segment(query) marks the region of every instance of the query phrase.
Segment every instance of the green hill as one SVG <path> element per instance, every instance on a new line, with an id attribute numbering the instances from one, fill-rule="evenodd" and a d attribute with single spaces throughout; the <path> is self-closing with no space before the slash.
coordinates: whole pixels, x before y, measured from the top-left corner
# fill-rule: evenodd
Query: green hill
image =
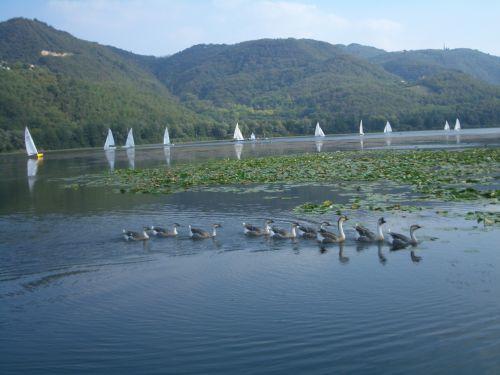
<path id="1" fill-rule="evenodd" d="M 445 120 L 460 117 L 464 126 L 489 126 L 500 123 L 500 85 L 499 58 L 470 50 L 390 52 L 356 44 L 345 46 L 304 39 L 266 39 L 229 45 L 197 45 L 168 57 L 142 56 L 115 48 L 81 40 L 39 21 L 16 18 L 0 24 L 0 151 L 23 148 L 23 127 L 28 125 L 39 146 L 44 149 L 102 145 L 108 127 L 114 130 L 118 143 L 122 143 L 128 128 L 133 126 L 137 143 L 158 143 L 165 125 L 169 126 L 173 139 L 227 138 L 231 133 L 235 122 L 239 121 L 244 133 L 251 130 L 260 135 L 310 134 L 317 120 L 327 132 L 353 132 L 361 117 L 367 129 L 381 130 L 387 118 L 399 129 L 422 129 L 439 127 Z"/>

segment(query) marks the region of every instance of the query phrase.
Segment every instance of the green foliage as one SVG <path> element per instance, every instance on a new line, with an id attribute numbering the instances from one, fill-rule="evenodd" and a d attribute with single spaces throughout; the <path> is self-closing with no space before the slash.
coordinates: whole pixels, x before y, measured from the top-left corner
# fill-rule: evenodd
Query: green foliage
<path id="1" fill-rule="evenodd" d="M 459 117 L 465 127 L 497 125 L 500 121 L 500 87 L 487 84 L 479 79 L 495 83 L 500 75 L 499 58 L 468 50 L 438 51 L 415 51 L 399 54 L 359 45 L 344 46 L 303 39 L 259 40 L 230 45 L 199 45 L 165 58 L 137 55 L 119 49 L 77 39 L 65 32 L 59 31 L 39 21 L 16 18 L 0 24 L 0 152 L 23 148 L 23 126 L 29 126 L 38 146 L 43 149 L 96 146 L 102 145 L 108 127 L 113 130 L 118 143 L 123 142 L 127 129 L 133 126 L 137 143 L 159 143 L 165 125 L 169 126 L 171 136 L 175 141 L 213 138 L 228 139 L 237 120 L 246 135 L 253 131 L 259 136 L 277 136 L 312 134 L 315 123 L 319 120 L 327 133 L 346 133 L 356 131 L 359 120 L 363 119 L 366 132 L 381 131 L 387 119 L 399 130 L 418 130 L 442 127 L 444 121 Z M 42 56 L 41 50 L 67 55 L 61 56 Z"/>

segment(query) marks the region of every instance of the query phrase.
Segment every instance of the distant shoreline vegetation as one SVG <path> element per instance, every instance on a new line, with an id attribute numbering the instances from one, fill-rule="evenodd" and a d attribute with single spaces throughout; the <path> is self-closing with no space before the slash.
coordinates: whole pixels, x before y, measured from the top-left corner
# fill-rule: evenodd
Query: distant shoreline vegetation
<path id="1" fill-rule="evenodd" d="M 287 156 L 262 157 L 239 160 L 227 159 L 195 164 L 184 164 L 169 168 L 159 168 L 132 170 L 126 169 L 115 171 L 107 178 L 107 184 L 115 187 L 123 193 L 159 193 L 168 194 L 195 188 L 234 185 L 285 183 L 354 183 L 390 181 L 403 186 L 407 186 L 421 199 L 449 201 L 484 200 L 494 203 L 498 203 L 500 192 L 494 185 L 500 166 L 500 149 L 477 148 L 462 150 L 444 150 L 434 151 L 428 150 L 406 151 L 340 151 L 328 153 Z M 370 208 L 360 201 L 352 201 L 354 208 Z M 405 209 L 397 204 L 385 207 L 392 209 Z M 305 206 L 303 211 L 314 210 L 315 206 Z M 322 203 L 318 209 L 327 209 Z"/>
<path id="2" fill-rule="evenodd" d="M 0 153 L 24 149 L 23 128 L 28 125 L 38 148 L 46 150 L 103 146 L 108 128 L 112 129 L 117 145 L 124 144 L 128 128 L 133 128 L 136 144 L 159 143 L 166 125 L 174 142 L 207 139 L 229 139 L 237 121 L 244 135 L 254 133 L 259 137 L 268 137 L 312 134 L 318 120 L 326 134 L 354 133 L 362 119 L 367 132 L 381 131 L 387 120 L 399 131 L 441 129 L 446 121 L 454 121 L 458 116 L 465 128 L 494 126 L 500 124 L 500 58 L 469 49 L 389 52 L 362 45 L 336 45 L 308 39 L 264 39 L 229 45 L 197 45 L 167 57 L 142 56 L 112 47 L 81 40 L 37 20 L 14 18 L 0 24 Z"/>

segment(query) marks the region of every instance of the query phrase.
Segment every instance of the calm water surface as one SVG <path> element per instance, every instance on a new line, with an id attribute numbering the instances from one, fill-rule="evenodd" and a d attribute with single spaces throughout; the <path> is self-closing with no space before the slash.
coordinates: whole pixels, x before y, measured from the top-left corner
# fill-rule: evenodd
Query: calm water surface
<path id="1" fill-rule="evenodd" d="M 334 245 L 322 249 L 313 241 L 269 241 L 262 238 L 247 238 L 242 234 L 241 221 L 259 224 L 270 216 L 282 227 L 297 219 L 312 221 L 335 220 L 331 215 L 300 217 L 291 209 L 304 201 L 343 200 L 353 191 L 353 186 L 323 185 L 276 185 L 207 189 L 164 196 L 119 194 L 102 187 L 70 188 L 75 184 L 112 168 L 142 167 L 201 161 L 211 158 L 232 158 L 345 149 L 493 147 L 500 146 L 500 128 L 477 131 L 462 131 L 459 136 L 433 132 L 394 134 L 390 137 L 365 136 L 362 145 L 358 136 L 328 137 L 320 143 L 303 137 L 256 144 L 211 143 L 176 146 L 167 150 L 157 147 L 138 147 L 133 155 L 122 150 L 106 155 L 101 149 L 47 153 L 44 162 L 30 165 L 23 155 L 0 155 L 0 373 L 52 374 L 89 373 L 253 374 L 258 373 L 286 374 L 375 373 L 500 373 L 500 229 L 486 228 L 456 215 L 473 209 L 498 211 L 498 206 L 436 203 L 417 213 L 385 214 L 389 229 L 406 232 L 411 223 L 421 223 L 420 237 L 423 241 L 415 252 L 424 259 L 414 264 L 408 250 L 391 252 L 387 246 L 361 247 L 350 239 L 341 247 Z M 182 224 L 180 236 L 174 239 L 153 239 L 147 243 L 126 243 L 120 236 L 122 228 L 137 230 L 144 225 L 168 225 L 174 222 Z M 187 224 L 208 228 L 214 221 L 223 224 L 216 241 L 192 241 L 187 238 Z M 359 221 L 373 228 L 378 214 L 361 212 L 348 221 L 347 237 L 353 237 L 352 224 Z M 381 185 L 375 188 L 381 193 L 392 192 L 393 188 Z M 450 210 L 448 218 L 438 215 L 435 210 Z"/>

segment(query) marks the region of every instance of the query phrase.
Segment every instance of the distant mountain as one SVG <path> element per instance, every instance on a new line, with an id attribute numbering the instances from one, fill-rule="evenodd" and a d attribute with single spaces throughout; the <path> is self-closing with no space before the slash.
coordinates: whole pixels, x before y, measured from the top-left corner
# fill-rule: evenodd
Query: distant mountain
<path id="1" fill-rule="evenodd" d="M 16 18 L 0 24 L 0 151 L 22 148 L 22 127 L 29 125 L 38 144 L 43 148 L 98 146 L 102 144 L 108 127 L 114 129 L 118 142 L 122 142 L 128 127 L 134 127 L 137 142 L 159 142 L 164 125 L 169 125 L 172 137 L 178 139 L 227 138 L 231 133 L 235 122 L 239 121 L 244 133 L 252 131 L 260 135 L 310 134 L 317 120 L 327 132 L 353 132 L 362 117 L 367 131 L 380 131 L 388 118 L 398 130 L 435 128 L 459 115 L 465 126 L 495 125 L 500 122 L 500 68 L 497 57 L 470 50 L 435 50 L 392 52 L 358 44 L 338 45 L 307 39 L 265 39 L 229 45 L 197 45 L 168 57 L 143 56 L 115 48 L 81 40 L 39 21 Z"/>

